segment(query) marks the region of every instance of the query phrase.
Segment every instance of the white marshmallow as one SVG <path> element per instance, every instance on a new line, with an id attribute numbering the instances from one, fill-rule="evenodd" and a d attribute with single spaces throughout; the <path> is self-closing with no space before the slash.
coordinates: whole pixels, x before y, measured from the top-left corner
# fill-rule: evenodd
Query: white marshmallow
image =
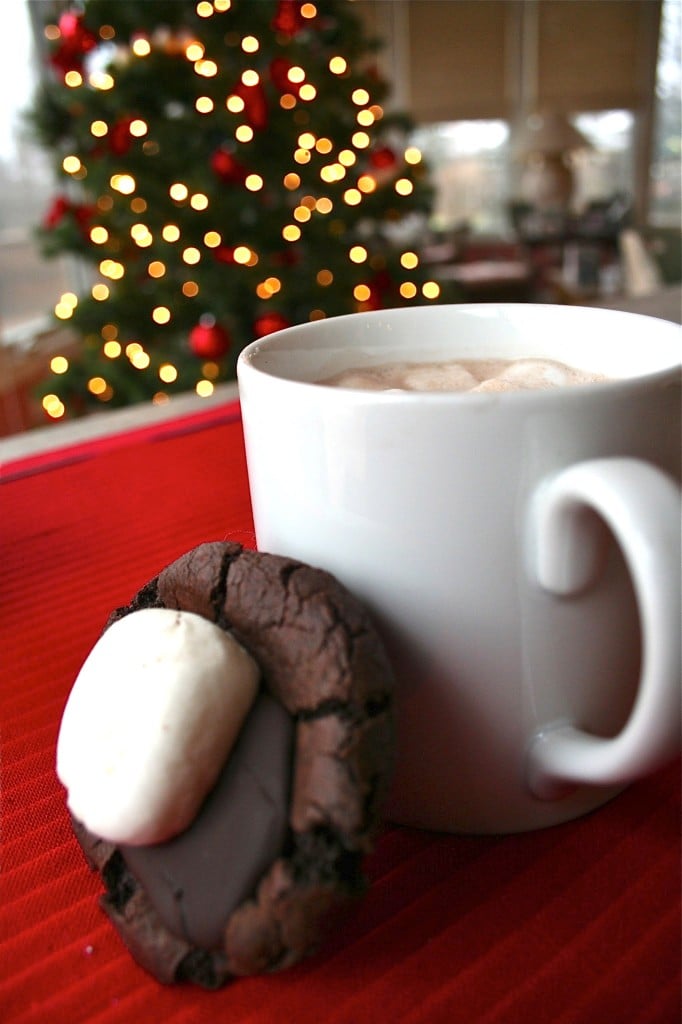
<path id="1" fill-rule="evenodd" d="M 57 746 L 57 774 L 68 791 L 68 809 L 92 832 L 112 842 L 139 845 L 163 841 L 187 828 L 216 780 L 256 695 L 260 673 L 254 659 L 227 632 L 197 614 L 160 608 L 134 612 L 117 621 L 103 634 L 87 658 L 75 682 L 64 711 Z"/>
<path id="2" fill-rule="evenodd" d="M 441 362 L 430 364 L 408 364 L 402 376 L 403 387 L 410 390 L 439 391 L 469 391 L 476 387 L 478 382 L 475 376 L 465 367 L 455 362 Z"/>

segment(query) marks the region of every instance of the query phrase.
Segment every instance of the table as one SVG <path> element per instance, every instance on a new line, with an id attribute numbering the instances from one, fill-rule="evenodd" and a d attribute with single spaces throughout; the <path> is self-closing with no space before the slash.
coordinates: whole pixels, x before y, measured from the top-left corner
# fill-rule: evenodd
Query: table
<path id="1" fill-rule="evenodd" d="M 54 748 L 61 712 L 76 673 L 112 608 L 125 602 L 140 585 L 185 550 L 206 539 L 232 539 L 254 545 L 238 403 L 232 400 L 202 411 L 6 462 L 0 469 L 0 728 L 1 732 L 0 1019 L 6 1024 L 109 1024 L 223 1022 L 227 1024 L 380 1024 L 397 1021 L 407 1024 L 602 1024 L 672 1024 L 680 1019 L 680 776 L 678 763 L 633 786 L 599 811 L 574 823 L 524 835 L 477 837 L 445 835 L 385 825 L 367 862 L 369 890 L 349 922 L 314 958 L 282 974 L 241 980 L 216 993 L 159 986 L 131 961 L 97 904 L 100 884 L 87 868 L 70 830 L 61 788 L 54 774 Z"/>

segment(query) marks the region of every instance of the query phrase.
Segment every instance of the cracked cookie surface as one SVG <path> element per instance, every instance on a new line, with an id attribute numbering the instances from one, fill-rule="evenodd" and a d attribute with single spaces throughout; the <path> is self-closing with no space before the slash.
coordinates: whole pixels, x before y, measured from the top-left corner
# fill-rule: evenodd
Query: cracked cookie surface
<path id="1" fill-rule="evenodd" d="M 287 832 L 282 850 L 254 887 L 227 917 L 220 945 L 203 949 L 167 927 L 119 848 L 90 834 L 76 821 L 75 832 L 91 865 L 101 872 L 107 891 L 102 904 L 138 962 L 163 982 L 187 980 L 215 988 L 234 976 L 288 967 L 316 948 L 326 929 L 363 888 L 362 860 L 371 845 L 392 764 L 393 738 L 391 705 L 392 675 L 383 647 L 363 606 L 329 574 L 288 558 L 251 551 L 229 541 L 202 544 L 178 559 L 137 592 L 130 604 L 113 612 L 108 624 L 142 608 L 165 607 L 198 613 L 231 633 L 257 661 L 262 673 L 264 691 L 278 701 L 294 721 L 294 736 Z"/>

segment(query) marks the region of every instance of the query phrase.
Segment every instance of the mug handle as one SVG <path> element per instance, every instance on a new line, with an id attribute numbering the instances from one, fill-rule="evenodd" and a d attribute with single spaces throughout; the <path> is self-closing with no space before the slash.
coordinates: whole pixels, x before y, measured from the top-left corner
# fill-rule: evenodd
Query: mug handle
<path id="1" fill-rule="evenodd" d="M 621 547 L 632 578 L 639 611 L 642 637 L 642 664 L 637 694 L 627 722 L 614 738 L 600 738 L 564 722 L 546 725 L 533 736 L 527 755 L 526 780 L 533 794 L 540 799 L 555 799 L 565 795 L 570 784 L 624 785 L 662 765 L 679 748 L 680 658 L 680 490 L 675 481 L 658 468 L 634 458 L 614 457 L 576 463 L 540 484 L 530 503 L 530 576 L 544 589 L 559 596 L 576 596 L 596 581 L 600 570 L 604 521 Z"/>

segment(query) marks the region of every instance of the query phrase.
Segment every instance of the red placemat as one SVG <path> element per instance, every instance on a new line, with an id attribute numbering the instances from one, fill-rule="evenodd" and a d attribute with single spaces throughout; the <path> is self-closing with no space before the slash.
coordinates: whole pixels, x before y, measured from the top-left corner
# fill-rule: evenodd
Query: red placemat
<path id="1" fill-rule="evenodd" d="M 70 829 L 54 767 L 54 750 L 61 712 L 73 679 L 110 611 L 177 555 L 205 539 L 232 539 L 254 546 L 238 405 L 231 403 L 218 411 L 5 465 L 0 483 L 0 797 L 0 1020 L 5 1024 L 134 1024 L 159 1020 L 174 1024 L 207 1021 L 261 1024 L 333 1022 L 339 1024 L 488 1022 L 529 1024 L 676 1023 L 680 1020 L 680 793 L 678 764 L 634 786 L 592 816 L 550 830 L 511 837 L 457 837 L 386 826 L 367 865 L 370 888 L 350 922 L 315 958 L 283 974 L 239 981 L 217 993 L 159 986 L 132 962 L 96 904 L 101 885 L 86 867 Z"/>

